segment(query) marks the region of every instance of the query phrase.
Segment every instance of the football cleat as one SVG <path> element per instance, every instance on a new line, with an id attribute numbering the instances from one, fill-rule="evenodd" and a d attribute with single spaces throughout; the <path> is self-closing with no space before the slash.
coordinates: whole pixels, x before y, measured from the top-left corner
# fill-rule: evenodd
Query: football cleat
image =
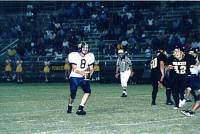
<path id="1" fill-rule="evenodd" d="M 154 102 L 152 102 L 151 105 L 156 105 L 156 103 Z"/>
<path id="2" fill-rule="evenodd" d="M 176 110 L 180 108 L 180 107 L 175 106 L 173 109 Z"/>
<path id="3" fill-rule="evenodd" d="M 79 115 L 86 115 L 86 112 L 83 110 L 77 110 L 76 114 Z"/>
<path id="4" fill-rule="evenodd" d="M 122 97 L 126 97 L 128 96 L 124 93 L 120 96 Z"/>
<path id="5" fill-rule="evenodd" d="M 180 112 L 186 116 L 190 117 L 194 116 L 195 113 L 190 110 L 183 110 Z"/>
<path id="6" fill-rule="evenodd" d="M 186 102 L 192 102 L 192 100 L 188 99 L 186 99 Z"/>
<path id="7" fill-rule="evenodd" d="M 67 114 L 68 113 L 72 113 L 72 106 L 68 106 Z"/>
<path id="8" fill-rule="evenodd" d="M 184 100 L 179 100 L 179 107 L 181 107 L 185 104 L 186 100 L 187 99 L 182 99 Z"/>

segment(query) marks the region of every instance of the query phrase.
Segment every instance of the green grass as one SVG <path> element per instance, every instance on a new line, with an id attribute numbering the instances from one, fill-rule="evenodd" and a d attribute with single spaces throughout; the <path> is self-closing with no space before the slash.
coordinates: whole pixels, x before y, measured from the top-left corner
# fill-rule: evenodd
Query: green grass
<path id="1" fill-rule="evenodd" d="M 165 105 L 166 98 L 165 95 L 165 89 L 159 89 L 156 106 L 151 106 L 151 93 L 152 89 L 151 85 L 132 85 L 128 86 L 128 98 L 121 98 L 120 96 L 122 92 L 121 88 L 119 84 L 91 84 L 92 93 L 85 108 L 87 115 L 85 116 L 79 116 L 75 114 L 83 93 L 79 87 L 77 95 L 75 100 L 72 114 L 66 114 L 69 94 L 69 85 L 62 83 L 50 83 L 46 84 L 42 83 L 16 84 L 13 83 L 9 84 L 4 84 L 0 83 L 0 134 L 37 134 L 35 133 L 44 134 L 191 134 L 199 134 L 200 124 L 200 112 L 198 110 L 194 118 L 186 117 L 180 113 L 180 110 L 173 110 L 173 106 L 169 106 Z M 181 109 L 187 109 L 192 107 L 194 103 L 188 103 Z"/>

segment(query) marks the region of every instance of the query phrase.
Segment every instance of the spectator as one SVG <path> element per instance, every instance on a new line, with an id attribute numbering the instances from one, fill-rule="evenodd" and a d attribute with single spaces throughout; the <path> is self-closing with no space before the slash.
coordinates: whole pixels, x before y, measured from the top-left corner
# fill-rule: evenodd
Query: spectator
<path id="1" fill-rule="evenodd" d="M 55 52 L 55 60 L 62 60 L 63 58 L 62 52 L 60 50 L 57 52 Z"/>
<path id="2" fill-rule="evenodd" d="M 151 55 L 151 47 L 149 45 L 145 51 L 146 56 L 150 57 Z"/>

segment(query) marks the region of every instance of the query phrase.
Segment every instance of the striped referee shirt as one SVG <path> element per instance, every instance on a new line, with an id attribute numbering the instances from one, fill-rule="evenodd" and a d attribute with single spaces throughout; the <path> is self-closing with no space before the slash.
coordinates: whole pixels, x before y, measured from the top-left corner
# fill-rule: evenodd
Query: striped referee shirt
<path id="1" fill-rule="evenodd" d="M 121 58 L 120 56 L 117 60 L 117 64 L 116 65 L 120 67 L 120 72 L 122 72 L 126 71 L 130 69 L 130 66 L 132 66 L 131 60 L 127 57 L 125 55 L 125 58 Z"/>

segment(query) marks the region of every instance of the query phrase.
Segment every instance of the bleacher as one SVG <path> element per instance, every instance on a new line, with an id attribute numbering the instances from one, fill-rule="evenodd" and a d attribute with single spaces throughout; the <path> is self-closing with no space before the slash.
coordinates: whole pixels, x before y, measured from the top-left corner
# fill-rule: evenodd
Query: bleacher
<path id="1" fill-rule="evenodd" d="M 99 32 L 92 32 L 85 35 L 84 39 L 90 46 L 90 51 L 94 53 L 96 57 L 100 60 L 101 72 L 101 76 L 104 82 L 112 81 L 114 76 L 113 73 L 114 73 L 117 56 L 113 55 L 101 54 L 97 45 L 97 42 L 101 37 L 103 33 Z M 173 8 L 173 7 L 162 9 L 158 18 L 160 22 L 160 28 L 161 29 L 153 31 L 149 30 L 142 31 L 147 35 L 149 35 L 149 37 L 157 37 L 159 38 L 161 32 L 162 32 L 168 29 L 168 25 L 170 21 L 175 20 L 182 17 L 186 10 L 191 8 L 196 11 L 198 17 L 200 14 L 200 5 L 196 5 L 194 4 L 193 6 L 185 8 L 186 7 L 179 7 Z M 38 14 L 36 19 L 39 27 L 36 27 L 37 30 L 46 30 L 49 25 L 49 15 L 53 13 L 58 9 L 57 2 L 46 2 L 49 4 L 44 4 L 45 2 L 40 2 L 39 6 L 41 10 Z M 140 55 L 129 55 L 132 61 L 135 68 L 134 68 L 138 73 L 137 72 L 138 77 L 148 77 L 143 74 L 148 74 L 147 73 L 148 71 L 150 58 L 143 54 L 138 54 Z M 28 76 L 32 76 L 40 74 L 40 72 L 32 73 L 36 70 L 42 70 L 43 63 L 43 59 L 39 57 L 39 61 L 33 61 L 35 62 L 29 61 L 25 61 L 24 64 L 25 69 L 29 70 L 29 74 L 27 71 Z M 72 29 L 74 28 L 78 25 L 84 26 L 88 23 L 88 18 L 84 19 L 68 19 L 64 20 L 63 24 L 70 24 Z M 122 7 L 123 6 L 123 2 L 111 2 L 108 4 L 112 5 L 110 11 L 114 13 L 123 13 L 121 6 Z M 112 40 L 106 39 L 105 41 L 104 39 L 105 45 L 106 47 L 110 49 L 117 41 L 118 40 Z M 149 8 L 144 8 L 146 9 L 142 9 L 144 15 L 146 16 L 152 13 L 151 9 Z M 10 13 L 12 14 L 6 14 L 6 17 L 13 16 L 24 16 L 23 12 L 17 12 L 16 14 Z M 5 48 L 7 44 L 11 44 L 5 41 L 7 40 L 0 40 L 0 44 L 4 44 L 5 45 L 0 45 L 0 50 L 3 50 L 3 46 Z M 19 11 L 23 11 L 17 8 L 20 8 L 25 7 L 26 3 L 19 6 L 17 6 L 16 10 Z M 9 5 L 6 1 L 6 3 L 9 9 L 5 10 L 10 12 L 12 5 Z M 93 31 L 96 27 L 95 25 L 91 25 L 91 31 Z M 132 8 L 129 12 L 135 13 L 136 9 Z M 25 38 L 30 38 L 31 34 L 32 33 L 28 33 Z M 3 20 L 5 19 L 5 15 L 1 15 L 0 19 Z M 3 66 L 1 66 L 0 70 L 4 70 Z M 145 43 L 141 43 L 141 45 L 145 45 Z M 3 65 L 4 65 L 3 61 L 1 61 Z M 145 73 L 144 72 L 144 70 L 147 70 Z M 134 24 L 128 24 L 130 25 L 128 26 L 132 25 Z M 12 41 L 15 39 L 11 39 Z M 137 4 L 140 2 L 136 3 Z"/>

